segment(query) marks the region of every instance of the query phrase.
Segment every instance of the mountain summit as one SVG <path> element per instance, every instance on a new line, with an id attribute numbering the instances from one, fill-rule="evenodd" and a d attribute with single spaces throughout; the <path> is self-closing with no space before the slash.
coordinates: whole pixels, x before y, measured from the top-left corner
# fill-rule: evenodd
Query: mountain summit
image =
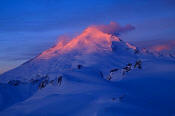
<path id="1" fill-rule="evenodd" d="M 120 42 L 121 44 L 121 40 L 116 36 L 108 33 L 103 32 L 97 28 L 93 26 L 91 26 L 84 30 L 81 34 L 74 38 L 66 44 L 64 40 L 59 41 L 57 45 L 53 47 L 48 50 L 44 51 L 38 58 L 44 59 L 48 59 L 55 56 L 59 56 L 59 55 L 68 53 L 72 51 L 76 51 L 83 52 L 85 54 L 93 53 L 95 52 L 99 52 L 112 51 L 112 47 L 111 47 L 113 42 Z M 128 43 L 125 44 L 130 48 L 135 49 L 136 49 L 136 47 L 131 45 Z"/>

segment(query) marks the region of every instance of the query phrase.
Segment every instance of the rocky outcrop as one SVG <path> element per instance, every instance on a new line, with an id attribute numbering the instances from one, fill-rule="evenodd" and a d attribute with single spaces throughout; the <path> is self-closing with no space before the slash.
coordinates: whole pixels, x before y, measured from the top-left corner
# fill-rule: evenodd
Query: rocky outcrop
<path id="1" fill-rule="evenodd" d="M 141 60 L 137 60 L 134 66 L 134 68 L 138 68 L 141 69 L 142 68 L 141 64 L 142 66 L 142 61 Z"/>
<path id="2" fill-rule="evenodd" d="M 142 69 L 142 61 L 141 60 L 137 60 L 134 64 L 130 63 L 128 63 L 125 67 L 121 68 L 115 68 L 110 70 L 109 73 L 109 74 L 106 79 L 109 80 L 114 79 L 112 78 L 117 78 L 115 79 L 119 80 L 123 79 L 126 74 L 127 73 L 133 70 L 134 69 L 138 69 L 136 68 L 141 69 Z"/>
<path id="3" fill-rule="evenodd" d="M 37 88 L 41 89 L 46 87 L 47 84 L 48 86 L 49 81 L 47 80 L 43 80 L 39 85 L 39 87 Z"/>
<path id="4" fill-rule="evenodd" d="M 79 64 L 78 66 L 77 64 L 77 68 L 80 69 L 83 67 L 83 66 Z"/>
<path id="5" fill-rule="evenodd" d="M 50 80 L 48 75 L 43 75 L 45 76 L 39 76 L 39 78 L 35 79 L 32 78 L 32 79 L 27 82 L 23 82 L 19 80 L 10 80 L 8 83 L 9 85 L 14 86 L 19 86 L 21 84 L 32 84 L 33 86 L 36 85 L 38 86 L 38 89 L 40 89 L 44 88 L 49 84 L 60 86 L 61 86 L 62 82 L 62 78 L 64 77 L 60 76 L 58 77 L 53 80 Z M 37 76 L 38 78 L 38 75 Z"/>
<path id="6" fill-rule="evenodd" d="M 17 80 L 11 80 L 7 83 L 10 85 L 15 86 L 19 86 L 17 85 L 21 84 L 21 81 Z"/>
<path id="7" fill-rule="evenodd" d="M 57 80 L 57 84 L 60 86 L 62 82 L 62 78 L 64 77 L 60 76 L 59 76 Z"/>

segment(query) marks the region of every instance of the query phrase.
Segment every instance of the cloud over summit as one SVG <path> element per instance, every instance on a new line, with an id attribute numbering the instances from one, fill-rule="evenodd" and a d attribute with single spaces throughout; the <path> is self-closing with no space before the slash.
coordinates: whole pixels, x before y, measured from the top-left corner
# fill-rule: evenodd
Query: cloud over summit
<path id="1" fill-rule="evenodd" d="M 121 25 L 115 22 L 110 22 L 110 24 L 106 25 L 97 25 L 93 27 L 95 27 L 101 31 L 105 33 L 115 34 L 119 34 L 124 33 L 131 31 L 135 29 L 135 27 L 130 24 L 124 25 L 126 26 L 121 26 Z"/>

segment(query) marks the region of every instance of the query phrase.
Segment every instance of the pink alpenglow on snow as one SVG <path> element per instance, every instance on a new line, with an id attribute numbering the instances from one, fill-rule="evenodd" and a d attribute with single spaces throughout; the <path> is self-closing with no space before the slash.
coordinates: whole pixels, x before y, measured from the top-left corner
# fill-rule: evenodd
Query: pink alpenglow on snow
<path id="1" fill-rule="evenodd" d="M 108 25 L 95 25 L 87 27 L 82 33 L 74 38 L 68 42 L 65 42 L 64 37 L 61 37 L 60 41 L 53 47 L 48 50 L 43 52 L 39 57 L 39 58 L 44 59 L 48 59 L 57 55 L 67 53 L 73 50 L 80 50 L 78 51 L 84 50 L 84 53 L 92 53 L 97 51 L 102 52 L 105 50 L 106 51 L 111 51 L 112 49 L 111 50 L 112 41 L 116 41 L 120 42 L 120 40 L 117 36 L 113 36 L 113 34 L 118 33 L 122 33 L 130 31 L 136 28 L 130 25 L 127 25 L 123 27 L 118 24 L 119 23 L 112 22 Z M 136 49 L 136 47 L 131 45 L 128 43 L 125 44 L 130 48 L 134 49 Z"/>
<path id="2" fill-rule="evenodd" d="M 103 31 L 95 26 L 91 26 L 87 28 L 82 32 L 82 33 L 68 42 L 67 43 L 63 40 L 60 40 L 55 46 L 44 52 L 40 55 L 40 59 L 41 58 L 47 59 L 56 55 L 66 53 L 71 51 L 72 50 L 85 50 L 85 53 L 90 53 L 94 52 L 98 50 L 101 51 L 101 48 L 103 48 L 103 50 L 111 50 L 111 47 L 112 41 L 120 41 L 120 39 L 119 38 L 108 33 L 103 32 Z M 100 46 L 100 50 L 99 48 Z"/>

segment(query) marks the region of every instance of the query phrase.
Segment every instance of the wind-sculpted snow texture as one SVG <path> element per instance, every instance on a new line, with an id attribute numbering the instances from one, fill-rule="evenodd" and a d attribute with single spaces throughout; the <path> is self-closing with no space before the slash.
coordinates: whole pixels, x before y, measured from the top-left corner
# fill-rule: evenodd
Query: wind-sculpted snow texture
<path id="1" fill-rule="evenodd" d="M 171 116 L 175 115 L 175 85 L 175 61 L 173 58 L 165 57 L 160 58 L 151 54 L 140 51 L 134 46 L 121 40 L 120 38 L 113 34 L 103 32 L 94 26 L 90 26 L 78 36 L 68 42 L 60 41 L 53 47 L 45 51 L 36 57 L 16 68 L 1 75 L 0 78 L 0 115 L 3 116 Z"/>

